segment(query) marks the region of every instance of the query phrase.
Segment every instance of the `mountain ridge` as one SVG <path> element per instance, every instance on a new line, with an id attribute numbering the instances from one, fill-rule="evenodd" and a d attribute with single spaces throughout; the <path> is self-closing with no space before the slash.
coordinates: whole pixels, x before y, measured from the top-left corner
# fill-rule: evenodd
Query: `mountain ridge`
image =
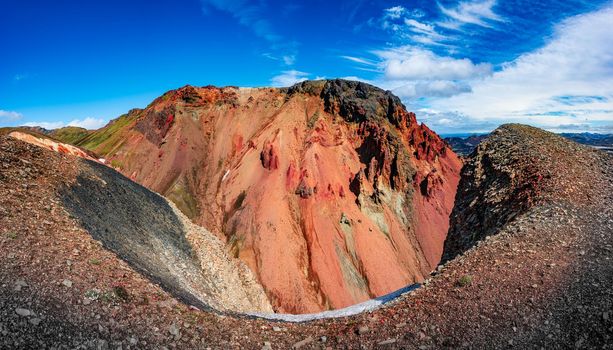
<path id="1" fill-rule="evenodd" d="M 415 114 L 407 111 L 400 99 L 389 92 L 364 83 L 341 80 L 304 81 L 288 88 L 184 87 L 167 92 L 142 109 L 133 110 L 75 143 L 94 152 L 129 178 L 167 197 L 194 222 L 210 230 L 226 244 L 228 251 L 246 263 L 257 276 L 277 311 L 297 313 L 312 312 L 348 306 L 395 290 L 424 279 L 440 259 L 461 162 L 440 138 L 425 125 L 417 123 Z"/>

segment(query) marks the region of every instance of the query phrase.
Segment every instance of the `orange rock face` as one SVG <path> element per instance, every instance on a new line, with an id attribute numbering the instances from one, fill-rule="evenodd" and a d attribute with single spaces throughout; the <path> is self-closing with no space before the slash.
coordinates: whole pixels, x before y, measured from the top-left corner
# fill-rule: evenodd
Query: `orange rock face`
<path id="1" fill-rule="evenodd" d="M 440 260 L 462 163 L 439 137 L 422 124 L 418 124 L 413 113 L 407 112 L 396 96 L 363 83 L 336 80 L 307 82 L 285 89 L 194 88 L 189 86 L 167 93 L 153 102 L 148 108 L 133 115 L 120 142 L 104 155 L 126 175 L 168 197 L 195 222 L 214 232 L 225 242 L 229 251 L 244 261 L 257 275 L 276 311 L 291 313 L 305 313 L 343 307 L 382 295 L 424 278 Z"/>
<path id="2" fill-rule="evenodd" d="M 102 163 L 104 163 L 104 159 L 97 159 L 86 151 L 72 145 L 55 141 L 49 138 L 36 136 L 28 133 L 18 131 L 14 131 L 9 134 L 10 137 L 47 149 L 49 149 L 59 153 L 66 154 Z"/>

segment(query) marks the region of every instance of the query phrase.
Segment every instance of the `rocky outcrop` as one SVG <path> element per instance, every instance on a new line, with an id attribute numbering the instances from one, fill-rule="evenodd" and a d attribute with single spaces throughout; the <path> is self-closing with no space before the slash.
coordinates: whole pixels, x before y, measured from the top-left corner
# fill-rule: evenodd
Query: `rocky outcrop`
<path id="1" fill-rule="evenodd" d="M 587 198 L 573 178 L 590 170 L 587 166 L 582 168 L 565 169 L 563 164 L 583 164 L 589 161 L 581 156 L 591 149 L 567 140 L 560 136 L 529 126 L 514 124 L 508 124 L 500 127 L 481 142 L 464 165 L 453 211 L 450 218 L 450 230 L 445 243 L 443 260 L 448 261 L 473 246 L 480 240 L 497 233 L 509 223 L 513 221 L 538 203 L 553 198 L 559 199 L 572 197 L 572 201 L 585 201 Z"/>
<path id="2" fill-rule="evenodd" d="M 186 87 L 166 93 L 146 108 L 90 135 L 89 140 L 99 138 L 100 143 L 91 145 L 127 176 L 167 197 L 194 222 L 209 229 L 225 242 L 227 250 L 248 265 L 263 286 L 276 311 L 302 313 L 342 307 L 382 295 L 424 278 L 439 261 L 462 163 L 439 137 L 422 124 L 391 93 L 364 83 L 341 80 L 303 82 L 286 89 L 250 89 L 203 87 Z"/>
<path id="3" fill-rule="evenodd" d="M 78 147 L 73 146 L 73 145 L 60 142 L 47 137 L 39 136 L 19 131 L 13 131 L 7 135 L 11 137 L 40 147 L 46 148 L 59 153 L 76 156 L 78 157 L 95 161 L 103 161 L 96 159 L 94 154 Z"/>

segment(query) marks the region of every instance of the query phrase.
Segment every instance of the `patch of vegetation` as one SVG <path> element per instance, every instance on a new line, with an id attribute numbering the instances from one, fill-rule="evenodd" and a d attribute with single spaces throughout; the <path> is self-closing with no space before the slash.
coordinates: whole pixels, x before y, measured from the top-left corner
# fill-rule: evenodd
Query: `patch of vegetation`
<path id="1" fill-rule="evenodd" d="M 13 231 L 9 231 L 8 233 L 7 231 L 7 237 L 9 237 L 11 239 L 16 239 L 18 237 L 17 233 Z"/>
<path id="2" fill-rule="evenodd" d="M 186 179 L 180 177 L 165 194 L 167 198 L 173 202 L 181 212 L 191 219 L 198 215 L 199 211 L 198 208 L 198 204 L 194 196 L 186 183 Z"/>
<path id="3" fill-rule="evenodd" d="M 118 285 L 117 285 L 112 288 L 112 290 L 113 294 L 122 301 L 126 302 L 130 300 L 130 296 L 128 292 L 125 287 Z"/>
<path id="4" fill-rule="evenodd" d="M 457 284 L 459 287 L 463 287 L 471 285 L 473 278 L 471 275 L 464 275 L 458 280 Z"/>
<path id="5" fill-rule="evenodd" d="M 242 243 L 244 239 L 243 237 L 240 237 L 235 234 L 233 234 L 230 238 L 229 243 L 228 241 L 229 249 L 229 253 L 235 258 L 239 258 L 240 250 Z"/>
<path id="6" fill-rule="evenodd" d="M 102 293 L 100 290 L 96 289 L 93 289 L 86 291 L 84 295 L 87 298 L 92 300 L 96 300 L 99 299 Z"/>
<path id="7" fill-rule="evenodd" d="M 132 115 L 124 114 L 110 123 L 106 126 L 90 134 L 86 137 L 80 140 L 76 145 L 94 152 L 105 157 L 110 157 L 115 149 L 125 140 L 123 133 L 131 123 L 135 121 L 139 115 L 139 114 Z"/>
<path id="8" fill-rule="evenodd" d="M 96 258 L 93 258 L 89 260 L 89 263 L 93 265 L 100 265 L 101 263 L 101 261 L 100 260 Z"/>
<path id="9" fill-rule="evenodd" d="M 52 131 L 50 135 L 54 138 L 64 143 L 73 144 L 77 144 L 81 140 L 88 136 L 90 133 L 87 129 L 73 126 L 69 126 L 67 127 L 60 128 Z"/>
<path id="10" fill-rule="evenodd" d="M 113 168 L 120 169 L 122 168 L 122 163 L 118 160 L 114 159 L 110 161 L 110 164 Z"/>

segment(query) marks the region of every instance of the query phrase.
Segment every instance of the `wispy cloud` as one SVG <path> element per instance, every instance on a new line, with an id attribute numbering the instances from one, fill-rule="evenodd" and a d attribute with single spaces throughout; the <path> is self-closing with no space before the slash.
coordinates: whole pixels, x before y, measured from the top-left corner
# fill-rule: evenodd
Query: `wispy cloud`
<path id="1" fill-rule="evenodd" d="M 385 9 L 379 19 L 371 19 L 369 22 L 370 26 L 378 27 L 392 34 L 395 39 L 399 41 L 410 41 L 417 45 L 426 46 L 449 46 L 449 41 L 453 39 L 447 35 L 442 34 L 437 28 L 435 23 L 429 22 L 421 18 L 425 16 L 422 10 L 417 9 L 409 10 L 402 6 L 396 6 Z"/>
<path id="2" fill-rule="evenodd" d="M 282 72 L 278 75 L 271 78 L 271 82 L 272 86 L 279 87 L 285 87 L 290 86 L 296 83 L 307 80 L 309 76 L 309 73 L 307 73 L 295 70 L 288 70 Z"/>
<path id="3" fill-rule="evenodd" d="M 284 65 L 291 66 L 295 64 L 296 60 L 296 55 L 294 54 L 289 54 L 278 56 L 272 53 L 268 52 L 262 54 L 262 56 L 274 61 L 279 61 L 283 63 Z"/>
<path id="4" fill-rule="evenodd" d="M 287 65 L 290 66 L 294 64 L 296 60 L 296 56 L 294 55 L 286 55 L 282 56 L 282 58 L 283 62 Z"/>
<path id="5" fill-rule="evenodd" d="M 363 58 L 351 56 L 343 55 L 340 57 L 353 62 L 365 65 L 371 66 L 375 66 L 378 64 L 377 63 L 371 60 Z"/>
<path id="6" fill-rule="evenodd" d="M 282 37 L 274 31 L 270 22 L 266 16 L 266 12 L 265 3 L 260 1 L 234 0 L 201 0 L 202 8 L 204 13 L 208 14 L 211 8 L 229 13 L 238 20 L 240 24 L 249 28 L 258 36 L 272 42 L 279 41 Z"/>
<path id="7" fill-rule="evenodd" d="M 249 29 L 257 36 L 265 40 L 269 45 L 269 49 L 276 52 L 275 54 L 269 53 L 263 54 L 265 57 L 282 62 L 284 65 L 291 66 L 295 63 L 297 54 L 296 43 L 289 41 L 275 29 L 269 18 L 271 8 L 268 1 L 262 0 L 248 1 L 250 0 L 200 0 L 202 5 L 202 10 L 205 15 L 211 15 L 211 9 L 225 12 L 231 15 L 237 20 L 239 24 Z M 283 11 L 294 11 L 295 7 L 289 6 L 284 7 Z"/>
<path id="8" fill-rule="evenodd" d="M 375 25 L 380 27 L 385 30 L 390 30 L 394 32 L 398 31 L 402 31 L 403 27 L 403 22 L 405 18 L 420 18 L 424 16 L 424 14 L 421 10 L 417 9 L 410 10 L 404 7 L 399 5 L 399 6 L 390 7 L 390 8 L 383 9 L 383 13 L 379 19 L 370 19 L 370 26 Z"/>
<path id="9" fill-rule="evenodd" d="M 450 29 L 459 29 L 462 25 L 469 24 L 475 25 L 488 28 L 493 28 L 493 22 L 501 22 L 505 21 L 503 17 L 495 13 L 493 9 L 497 5 L 497 0 L 470 0 L 459 2 L 456 7 L 445 7 L 439 3 L 438 5 L 441 12 L 447 17 L 445 20 L 438 22 L 438 25 Z"/>
<path id="10" fill-rule="evenodd" d="M 435 29 L 433 25 L 425 23 L 423 23 L 411 18 L 405 18 L 404 22 L 412 31 L 430 36 L 437 36 L 442 37 L 442 35 L 438 34 Z"/>
<path id="11" fill-rule="evenodd" d="M 27 73 L 23 73 L 25 74 L 15 74 L 13 78 L 14 81 L 17 82 L 24 80 L 29 78 L 29 74 Z"/>
<path id="12" fill-rule="evenodd" d="M 21 113 L 14 111 L 0 110 L 0 121 L 9 122 L 15 121 L 20 119 L 24 116 Z"/>

